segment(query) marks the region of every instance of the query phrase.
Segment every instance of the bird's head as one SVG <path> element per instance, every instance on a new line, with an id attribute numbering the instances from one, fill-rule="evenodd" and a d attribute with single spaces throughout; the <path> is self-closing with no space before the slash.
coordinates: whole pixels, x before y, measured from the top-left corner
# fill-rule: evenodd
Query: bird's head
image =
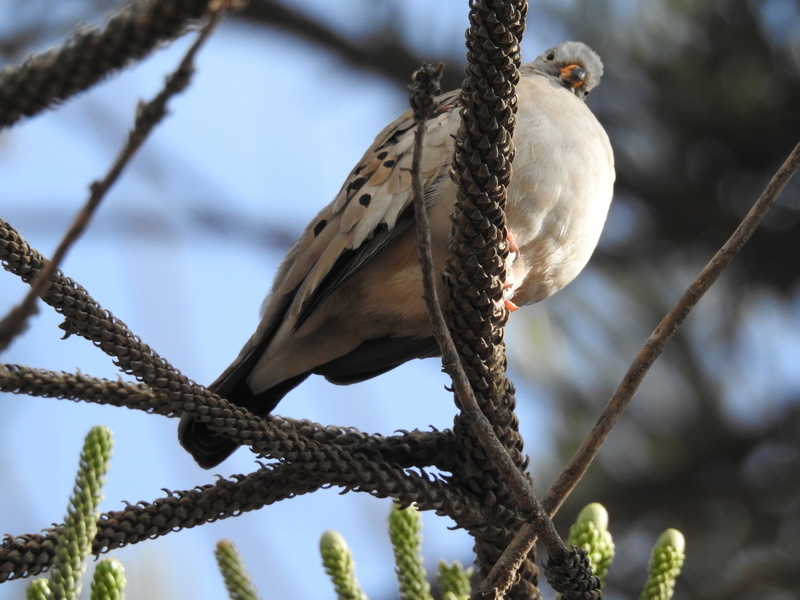
<path id="1" fill-rule="evenodd" d="M 529 64 L 532 70 L 554 78 L 562 85 L 581 99 L 585 99 L 589 92 L 599 84 L 603 71 L 603 65 L 601 59 L 591 48 L 581 42 L 565 41 L 546 51 Z"/>

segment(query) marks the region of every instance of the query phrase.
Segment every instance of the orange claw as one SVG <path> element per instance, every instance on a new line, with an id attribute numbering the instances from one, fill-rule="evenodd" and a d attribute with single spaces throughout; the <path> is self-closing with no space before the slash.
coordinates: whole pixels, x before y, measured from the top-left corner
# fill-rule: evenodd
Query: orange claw
<path id="1" fill-rule="evenodd" d="M 509 248 L 508 248 L 510 253 L 519 253 L 519 249 L 516 242 L 514 235 L 509 230 L 507 233 L 507 237 Z"/>
<path id="2" fill-rule="evenodd" d="M 505 300 L 505 306 L 508 311 L 511 312 L 517 311 L 519 307 L 511 301 L 509 300 Z"/>

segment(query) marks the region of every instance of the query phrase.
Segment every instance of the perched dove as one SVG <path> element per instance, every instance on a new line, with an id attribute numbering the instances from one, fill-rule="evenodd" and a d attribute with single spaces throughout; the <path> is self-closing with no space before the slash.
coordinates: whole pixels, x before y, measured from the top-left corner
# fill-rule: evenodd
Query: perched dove
<path id="1" fill-rule="evenodd" d="M 319 374 L 336 384 L 352 384 L 381 374 L 409 360 L 439 355 L 424 304 L 413 213 L 410 171 L 415 123 L 409 110 L 383 130 L 348 177 L 336 198 L 315 217 L 285 257 L 264 305 L 261 322 L 236 359 L 208 389 L 261 416 L 269 414 L 284 396 L 312 373 Z M 516 152 L 506 209 L 511 255 L 506 284 L 506 304 L 509 309 L 540 301 L 565 286 L 582 270 L 597 244 L 609 207 L 615 175 L 612 150 L 606 133 L 584 102 L 588 93 L 599 83 L 603 68 L 599 56 L 581 42 L 563 42 L 522 67 L 517 91 L 519 102 L 514 138 Z M 455 136 L 460 122 L 460 90 L 437 97 L 438 114 L 427 122 L 421 166 L 426 206 L 429 211 L 434 265 L 441 269 L 445 261 L 456 189 L 450 175 Z M 212 468 L 230 455 L 237 446 L 188 415 L 181 419 L 178 439 L 203 468 Z M 444 283 L 440 281 L 439 298 L 446 298 Z"/>

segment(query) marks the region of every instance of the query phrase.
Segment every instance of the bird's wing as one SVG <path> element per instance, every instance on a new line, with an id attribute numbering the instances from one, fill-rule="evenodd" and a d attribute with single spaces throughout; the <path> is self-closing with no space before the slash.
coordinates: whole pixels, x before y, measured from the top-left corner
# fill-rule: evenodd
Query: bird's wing
<path id="1" fill-rule="evenodd" d="M 403 218 L 412 203 L 411 169 L 415 128 L 412 114 L 407 111 L 382 131 L 351 173 L 336 197 L 309 225 L 289 253 L 275 281 L 270 302 L 274 302 L 289 295 L 293 297 L 284 318 L 291 321 L 294 329 L 300 326 L 313 309 L 351 277 L 378 252 L 413 221 L 413 217 Z M 439 97 L 437 115 L 427 122 L 421 165 L 422 187 L 427 189 L 439 176 L 447 176 L 453 149 L 453 139 L 459 123 L 459 91 L 454 91 Z"/>
<path id="2" fill-rule="evenodd" d="M 260 325 L 235 360 L 209 387 L 222 394 L 240 386 L 279 329 L 286 323 L 293 330 L 300 326 L 314 308 L 363 267 L 370 259 L 414 220 L 408 210 L 412 203 L 411 177 L 414 137 L 414 120 L 409 110 L 382 131 L 351 173 L 332 203 L 325 207 L 309 225 L 287 254 L 277 274 L 271 294 L 266 300 Z M 453 139 L 459 124 L 459 90 L 437 97 L 437 115 L 427 121 L 421 168 L 423 190 L 427 188 L 440 176 L 447 176 L 453 150 Z"/>

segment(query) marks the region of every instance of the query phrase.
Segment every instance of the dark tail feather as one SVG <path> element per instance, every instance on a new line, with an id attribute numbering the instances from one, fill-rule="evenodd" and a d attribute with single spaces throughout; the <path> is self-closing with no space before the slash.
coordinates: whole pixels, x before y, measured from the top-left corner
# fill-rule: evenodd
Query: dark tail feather
<path id="1" fill-rule="evenodd" d="M 230 456 L 240 445 L 225 436 L 213 432 L 205 423 L 198 421 L 191 415 L 183 415 L 178 430 L 179 442 L 193 457 L 200 467 L 207 469 L 213 468 Z M 239 381 L 230 391 L 208 388 L 237 405 L 241 406 L 262 417 L 267 416 L 284 396 L 306 378 L 309 374 L 303 374 L 287 380 L 261 393 L 253 394 L 245 380 Z"/>
<path id="2" fill-rule="evenodd" d="M 194 417 L 187 415 L 182 417 L 179 425 L 178 434 L 180 443 L 192 456 L 199 466 L 205 469 L 213 468 L 230 456 L 239 446 L 228 438 L 217 435 L 210 430 L 206 424 L 197 421 Z"/>
<path id="3" fill-rule="evenodd" d="M 420 358 L 439 355 L 438 345 L 433 337 L 421 339 L 417 338 L 385 337 L 374 340 L 369 340 L 345 355 L 314 368 L 312 372 L 325 376 L 332 383 L 343 385 L 365 380 L 390 370 L 412 358 Z M 287 393 L 309 376 L 308 372 L 288 379 L 265 391 L 253 395 L 245 379 L 261 355 L 270 338 L 266 334 L 264 339 L 249 350 L 242 360 L 235 362 L 208 389 L 237 405 L 241 406 L 262 417 L 268 415 Z M 198 421 L 193 417 L 186 415 L 181 420 L 178 431 L 179 441 L 201 467 L 207 469 L 215 467 L 235 451 L 239 445 L 224 436 L 214 433 L 207 425 Z"/>

